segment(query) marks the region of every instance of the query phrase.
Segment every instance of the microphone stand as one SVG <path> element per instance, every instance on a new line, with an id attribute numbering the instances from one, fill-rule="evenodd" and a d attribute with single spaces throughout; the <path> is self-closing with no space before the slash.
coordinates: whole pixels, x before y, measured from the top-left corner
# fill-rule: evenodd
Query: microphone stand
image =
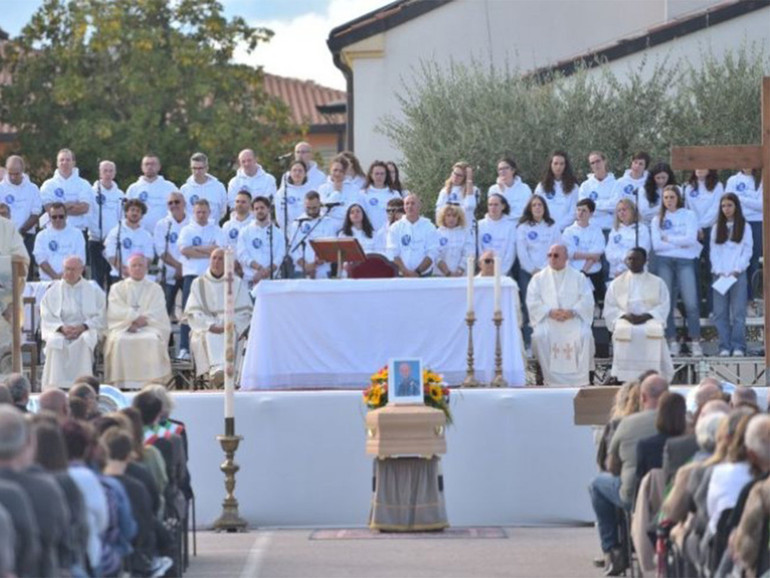
<path id="1" fill-rule="evenodd" d="M 272 281 L 274 277 L 273 270 L 274 265 L 273 248 L 273 238 L 272 229 L 273 225 L 272 220 L 269 224 L 267 233 L 269 237 L 270 262 L 270 278 Z"/>
<path id="2" fill-rule="evenodd" d="M 103 205 L 106 200 L 106 195 L 103 199 L 102 194 L 101 181 L 97 179 L 97 197 L 99 209 L 99 241 L 103 248 L 105 239 L 103 232 Z M 92 267 L 95 267 L 95 261 L 101 256 L 92 256 Z M 108 280 L 100 279 L 105 287 L 108 285 Z M 106 273 L 109 277 L 109 272 Z"/>
<path id="3" fill-rule="evenodd" d="M 296 250 L 298 246 L 302 246 L 303 256 L 303 261 L 305 258 L 305 251 L 306 243 L 309 237 L 322 221 L 329 213 L 328 209 L 327 212 L 320 214 L 316 219 L 316 221 L 293 248 L 292 251 Z M 307 278 L 306 277 L 303 266 L 303 278 Z"/>
<path id="4" fill-rule="evenodd" d="M 125 213 L 124 204 L 125 199 L 121 199 L 121 206 L 120 217 L 118 225 L 117 244 L 116 249 L 117 265 L 119 276 L 118 276 L 121 281 L 123 280 L 122 259 L 122 229 L 123 221 Z"/>
<path id="5" fill-rule="evenodd" d="M 170 241 L 170 232 L 173 225 L 174 219 L 173 215 L 171 215 L 169 224 L 165 238 L 164 255 L 168 256 L 169 245 Z M 167 269 L 168 265 L 164 257 L 163 261 L 162 274 L 162 285 L 165 291 L 166 286 L 167 276 Z"/>
<path id="6" fill-rule="evenodd" d="M 290 242 L 288 240 L 288 235 L 286 235 L 286 256 L 284 260 L 284 263 L 288 268 L 289 264 L 293 264 L 293 260 L 290 256 L 291 252 L 292 254 L 294 250 L 293 248 L 290 253 L 289 249 L 293 244 L 299 232 L 301 223 L 311 219 L 301 217 L 295 220 L 297 222 L 297 226 Z M 290 271 L 283 276 L 287 279 L 291 277 L 291 271 Z M 302 257 L 304 263 L 305 253 L 303 244 L 303 248 Z M 302 269 L 303 274 L 303 278 L 305 278 L 305 270 L 303 265 Z"/>
<path id="7" fill-rule="evenodd" d="M 639 247 L 639 219 L 641 218 L 641 214 L 639 208 L 639 187 L 636 187 L 635 192 L 634 191 L 636 205 L 637 217 L 635 224 L 635 247 Z"/>

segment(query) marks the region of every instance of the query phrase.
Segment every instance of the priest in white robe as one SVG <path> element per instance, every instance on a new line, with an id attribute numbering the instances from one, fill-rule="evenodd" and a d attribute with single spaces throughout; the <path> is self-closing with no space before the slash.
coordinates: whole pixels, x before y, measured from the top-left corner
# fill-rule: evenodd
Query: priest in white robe
<path id="1" fill-rule="evenodd" d="M 593 290 L 589 279 L 579 271 L 567 265 L 568 259 L 566 247 L 562 245 L 552 245 L 549 250 L 547 266 L 532 278 L 527 292 L 526 301 L 533 330 L 532 341 L 533 352 L 540 365 L 546 385 L 559 386 L 583 386 L 589 384 L 589 373 L 594 367 L 594 342 L 591 328 L 594 308 Z"/>
<path id="2" fill-rule="evenodd" d="M 84 266 L 80 258 L 75 256 L 66 257 L 63 263 L 62 279 L 53 282 L 45 293 L 40 306 L 42 339 L 45 343 L 45 362 L 42 379 L 42 390 L 63 388 L 68 389 L 79 376 L 93 374 L 93 352 L 106 325 L 105 314 L 106 298 L 101 289 L 82 278 Z"/>
<path id="3" fill-rule="evenodd" d="M 637 247 L 628 252 L 625 261 L 628 270 L 614 279 L 608 288 L 605 300 L 603 316 L 613 339 L 613 359 L 611 375 L 622 382 L 637 379 L 640 374 L 648 370 L 655 370 L 668 380 L 672 379 L 674 370 L 664 332 L 670 305 L 668 289 L 662 279 L 644 270 L 648 255 L 643 248 Z"/>
<path id="4" fill-rule="evenodd" d="M 0 257 L 10 258 L 7 262 L 8 281 L 10 281 L 12 273 L 11 264 L 12 260 L 20 260 L 24 265 L 24 274 L 19 279 L 19 295 L 23 292 L 26 275 L 30 260 L 21 235 L 18 231 L 13 221 L 10 220 L 10 213 L 8 207 L 3 202 L 2 207 L 8 210 L 8 217 L 0 216 Z M 0 277 L 0 359 L 11 351 L 13 338 L 12 325 L 12 303 L 13 299 L 12 284 Z"/>
<path id="5" fill-rule="evenodd" d="M 197 376 L 208 373 L 212 384 L 219 387 L 224 381 L 224 355 L 225 347 L 224 322 L 225 296 L 227 285 L 224 263 L 225 254 L 223 249 L 216 249 L 210 256 L 208 270 L 193 281 L 189 297 L 185 309 L 185 319 L 191 329 L 191 350 L 193 357 Z M 249 326 L 253 308 L 246 284 L 235 275 L 233 279 L 234 309 L 234 319 L 236 335 L 236 343 Z M 235 362 L 237 367 L 239 360 L 237 355 Z M 241 350 L 236 346 L 236 353 Z"/>
<path id="6" fill-rule="evenodd" d="M 146 279 L 147 261 L 145 255 L 135 254 L 130 257 L 128 263 L 129 277 L 113 286 L 110 291 L 107 315 L 108 330 L 105 346 L 105 367 L 106 381 L 124 389 L 138 389 L 149 382 L 165 383 L 172 377 L 168 346 L 171 329 L 163 291 L 159 285 Z"/>

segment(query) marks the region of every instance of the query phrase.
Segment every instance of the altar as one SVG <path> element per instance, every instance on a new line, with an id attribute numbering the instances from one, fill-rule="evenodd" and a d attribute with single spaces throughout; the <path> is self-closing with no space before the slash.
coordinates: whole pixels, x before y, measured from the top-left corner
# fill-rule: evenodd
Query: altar
<path id="1" fill-rule="evenodd" d="M 370 375 L 394 357 L 421 357 L 424 367 L 440 368 L 447 384 L 460 384 L 466 375 L 467 329 L 465 321 L 467 282 L 465 278 L 397 279 L 317 280 L 294 280 L 262 282 L 258 286 L 241 381 L 241 389 L 317 388 L 322 387 L 360 389 L 368 384 Z M 473 335 L 477 378 L 488 383 L 494 376 L 495 332 L 493 321 L 493 278 L 476 278 L 474 300 L 476 320 Z M 501 307 L 503 318 L 501 337 L 503 376 L 511 386 L 522 386 L 526 382 L 522 345 L 515 305 L 517 289 L 513 281 L 506 277 L 502 279 Z"/>

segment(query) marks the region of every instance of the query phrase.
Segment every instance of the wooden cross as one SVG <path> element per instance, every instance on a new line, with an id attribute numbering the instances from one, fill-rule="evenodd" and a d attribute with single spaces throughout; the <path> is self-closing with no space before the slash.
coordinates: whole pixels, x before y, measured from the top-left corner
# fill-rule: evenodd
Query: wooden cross
<path id="1" fill-rule="evenodd" d="M 764 77 L 762 85 L 761 111 L 762 116 L 761 144 L 744 146 L 701 146 L 671 147 L 672 169 L 679 170 L 713 169 L 718 170 L 762 169 L 763 203 L 763 230 L 762 241 L 764 259 L 770 258 L 770 77 Z M 764 332 L 765 341 L 770 335 L 770 260 L 763 265 Z M 765 344 L 765 384 L 770 387 L 770 370 L 767 346 Z"/>

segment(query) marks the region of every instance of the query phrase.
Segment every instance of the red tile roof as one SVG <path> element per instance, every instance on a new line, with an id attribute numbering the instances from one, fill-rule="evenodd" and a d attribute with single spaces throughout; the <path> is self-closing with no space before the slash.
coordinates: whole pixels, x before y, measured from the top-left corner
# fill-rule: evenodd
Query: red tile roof
<path id="1" fill-rule="evenodd" d="M 344 123 L 343 115 L 320 115 L 315 106 L 346 101 L 346 92 L 322 86 L 312 81 L 306 81 L 264 73 L 265 90 L 268 94 L 280 98 L 289 106 L 294 121 L 299 124 L 320 125 Z"/>

